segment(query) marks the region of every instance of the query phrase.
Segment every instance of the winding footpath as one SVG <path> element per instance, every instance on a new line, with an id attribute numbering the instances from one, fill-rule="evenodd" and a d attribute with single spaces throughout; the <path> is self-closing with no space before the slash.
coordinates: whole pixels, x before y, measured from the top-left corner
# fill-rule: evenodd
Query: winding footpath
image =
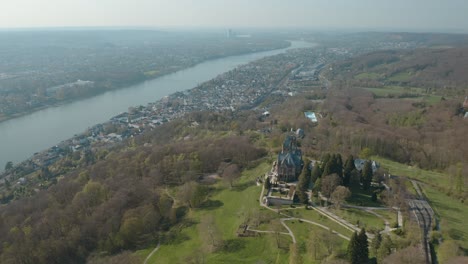
<path id="1" fill-rule="evenodd" d="M 284 218 L 280 219 L 281 224 L 287 229 L 289 233 L 292 238 L 293 243 L 296 244 L 296 239 L 293 232 L 292 231 L 285 223 L 285 221 L 290 220 L 295 220 L 295 218 Z"/>
<path id="2" fill-rule="evenodd" d="M 144 264 L 147 264 L 149 260 L 159 249 L 161 244 L 159 240 L 157 245 L 146 258 L 144 261 Z M 175 205 L 177 201 L 174 196 L 171 195 L 167 188 L 166 187 L 165 191 L 168 196 L 172 199 L 173 199 L 174 203 Z"/>
<path id="3" fill-rule="evenodd" d="M 331 231 L 338 236 L 348 241 L 350 241 L 350 237 L 348 237 L 326 226 L 316 222 L 301 218 L 292 217 L 289 215 L 282 213 L 281 210 L 274 209 L 269 207 L 262 202 L 263 195 L 265 190 L 264 186 L 262 186 L 262 190 L 260 195 L 259 202 L 260 206 L 265 208 L 271 211 L 276 212 L 281 215 L 287 217 L 285 218 L 281 218 L 280 221 L 283 226 L 288 230 L 288 233 L 283 232 L 280 234 L 289 234 L 291 237 L 294 244 L 296 244 L 296 239 L 294 234 L 291 229 L 287 226 L 286 221 L 291 221 L 295 220 L 300 221 L 317 226 L 321 228 L 326 230 Z M 261 231 L 264 233 L 277 233 L 274 231 Z M 250 230 L 255 232 L 255 230 L 248 229 Z M 299 207 L 302 208 L 306 208 L 304 207 Z M 298 209 L 300 208 L 296 208 L 294 209 Z M 315 207 L 311 207 L 314 208 L 315 210 Z"/>
<path id="4" fill-rule="evenodd" d="M 160 242 L 159 241 L 155 249 L 153 249 L 153 250 L 146 258 L 144 262 L 144 264 L 147 264 L 150 258 L 159 250 L 160 246 Z"/>

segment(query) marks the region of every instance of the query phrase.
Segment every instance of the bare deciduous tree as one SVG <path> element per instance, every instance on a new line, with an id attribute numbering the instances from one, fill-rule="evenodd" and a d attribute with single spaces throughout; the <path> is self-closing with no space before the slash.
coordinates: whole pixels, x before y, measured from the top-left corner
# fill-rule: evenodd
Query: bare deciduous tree
<path id="1" fill-rule="evenodd" d="M 344 201 L 351 196 L 351 191 L 346 187 L 342 186 L 338 186 L 333 192 L 331 196 L 332 200 L 333 201 L 335 206 L 339 209 Z"/>

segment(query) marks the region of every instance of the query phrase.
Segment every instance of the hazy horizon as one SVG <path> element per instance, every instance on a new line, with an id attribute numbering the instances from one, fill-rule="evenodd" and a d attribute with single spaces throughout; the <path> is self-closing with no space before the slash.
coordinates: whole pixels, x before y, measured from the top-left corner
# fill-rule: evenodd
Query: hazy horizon
<path id="1" fill-rule="evenodd" d="M 323 0 L 310 1 L 302 0 L 291 1 L 271 0 L 258 0 L 254 2 L 245 0 L 227 0 L 223 1 L 207 0 L 196 1 L 182 0 L 152 0 L 103 0 L 99 1 L 85 0 L 50 0 L 46 1 L 36 0 L 16 0 L 3 2 L 0 12 L 0 30 L 7 30 L 65 28 L 64 29 L 88 28 L 181 29 L 220 29 L 224 28 L 257 29 L 290 29 L 368 31 L 378 30 L 389 31 L 448 32 L 455 33 L 468 32 L 468 19 L 465 15 L 465 10 L 468 10 L 468 2 L 458 0 L 444 1 L 438 0 L 386 1 L 358 0 L 354 1 L 338 0 L 332 2 Z"/>

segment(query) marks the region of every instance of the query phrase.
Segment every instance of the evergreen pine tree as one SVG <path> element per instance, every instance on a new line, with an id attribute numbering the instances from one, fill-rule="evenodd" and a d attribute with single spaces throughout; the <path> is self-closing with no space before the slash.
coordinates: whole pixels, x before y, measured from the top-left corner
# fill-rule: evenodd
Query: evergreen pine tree
<path id="1" fill-rule="evenodd" d="M 332 154 L 332 155 L 329 162 L 330 164 L 330 168 L 331 174 L 335 173 L 338 174 L 337 171 L 338 169 L 337 158 L 336 154 Z"/>
<path id="2" fill-rule="evenodd" d="M 311 163 L 309 162 L 311 161 L 306 161 L 305 166 L 304 165 L 301 173 L 299 177 L 299 180 L 297 185 L 296 192 L 301 203 L 308 203 L 308 198 L 307 193 L 306 193 L 310 185 L 310 182 L 311 178 L 309 169 L 307 164 Z"/>
<path id="3" fill-rule="evenodd" d="M 11 183 L 7 180 L 9 179 L 4 178 L 6 179 L 4 181 L 6 189 L 9 190 L 11 189 Z"/>
<path id="4" fill-rule="evenodd" d="M 349 155 L 346 161 L 344 166 L 343 181 L 344 186 L 349 186 L 351 179 L 352 172 L 355 168 L 354 161 L 354 157 L 351 155 Z"/>
<path id="5" fill-rule="evenodd" d="M 312 170 L 311 175 L 311 181 L 314 185 L 317 180 L 317 179 L 321 177 L 322 173 L 322 171 L 319 165 L 316 163 Z"/>
<path id="6" fill-rule="evenodd" d="M 372 171 L 372 166 L 370 161 L 366 161 L 362 170 L 361 179 L 362 185 L 363 183 L 363 188 L 364 190 L 368 190 L 370 186 L 371 185 L 373 172 Z"/>
<path id="7" fill-rule="evenodd" d="M 311 161 L 312 160 L 306 159 L 304 164 L 304 168 L 306 171 L 305 170 L 306 176 L 308 179 L 310 185 L 311 176 L 311 173 L 312 171 L 310 167 Z"/>
<path id="8" fill-rule="evenodd" d="M 359 261 L 359 254 L 358 256 L 359 250 L 359 245 L 358 236 L 357 232 L 354 232 L 349 242 L 347 250 L 348 260 L 349 260 L 351 264 L 360 264 Z"/>
<path id="9" fill-rule="evenodd" d="M 341 154 L 337 154 L 335 158 L 336 169 L 335 173 L 337 173 L 340 178 L 343 179 L 343 163 L 342 159 Z"/>
<path id="10" fill-rule="evenodd" d="M 271 183 L 269 178 L 268 176 L 265 180 L 264 185 L 265 190 L 268 191 L 271 187 Z"/>
<path id="11" fill-rule="evenodd" d="M 369 253 L 368 240 L 367 242 L 368 237 L 367 236 L 364 228 L 363 227 L 358 235 L 358 241 L 359 247 L 358 251 L 359 261 L 358 263 L 368 263 L 369 259 Z"/>
<path id="12" fill-rule="evenodd" d="M 328 153 L 324 155 L 322 159 L 322 164 L 327 164 L 331 158 L 330 153 L 329 155 Z"/>
<path id="13" fill-rule="evenodd" d="M 324 177 L 332 174 L 333 172 L 333 167 L 332 169 L 333 162 L 331 160 L 333 159 L 330 159 L 324 166 L 323 172 L 322 173 L 322 177 Z"/>
<path id="14" fill-rule="evenodd" d="M 13 162 L 12 161 L 8 161 L 5 166 L 4 170 L 7 171 L 11 170 L 13 167 Z"/>
<path id="15" fill-rule="evenodd" d="M 371 243 L 370 248 L 370 253 L 371 251 L 372 255 L 377 256 L 377 252 L 379 248 L 382 241 L 382 237 L 380 233 L 377 233 Z"/>
<path id="16" fill-rule="evenodd" d="M 314 193 L 318 193 L 321 189 L 321 178 L 318 178 L 315 182 L 315 183 L 313 187 L 313 189 Z"/>

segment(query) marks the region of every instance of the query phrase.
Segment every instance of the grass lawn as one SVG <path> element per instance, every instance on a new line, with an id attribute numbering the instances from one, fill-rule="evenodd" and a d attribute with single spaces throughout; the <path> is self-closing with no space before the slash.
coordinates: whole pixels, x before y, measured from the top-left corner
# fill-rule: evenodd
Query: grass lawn
<path id="1" fill-rule="evenodd" d="M 149 255 L 156 245 L 153 246 L 153 247 L 141 250 L 136 251 L 134 254 L 134 255 L 138 256 L 141 260 L 145 260 L 148 255 Z"/>
<path id="2" fill-rule="evenodd" d="M 374 210 L 374 212 L 380 215 L 384 218 L 389 221 L 390 226 L 391 228 L 393 224 L 397 223 L 398 219 L 397 218 L 398 214 L 396 210 L 390 209 L 388 210 Z"/>
<path id="3" fill-rule="evenodd" d="M 291 237 L 286 235 L 282 235 L 279 237 L 281 242 L 282 248 L 277 247 L 276 239 L 274 234 L 263 234 L 259 237 L 251 238 L 236 238 L 240 243 L 240 250 L 233 252 L 222 252 L 213 254 L 209 256 L 207 263 L 287 263 L 289 256 L 289 246 L 292 242 Z"/>
<path id="4" fill-rule="evenodd" d="M 405 180 L 404 183 L 407 190 L 410 194 L 414 195 L 414 197 L 417 197 L 418 196 L 417 192 L 414 187 L 411 181 L 409 180 Z"/>
<path id="5" fill-rule="evenodd" d="M 329 256 L 328 255 L 326 248 L 328 245 L 333 246 L 334 250 L 339 252 L 339 255 L 343 255 L 346 254 L 346 250 L 349 242 L 333 233 L 328 233 L 330 232 L 314 225 L 308 223 L 297 221 L 288 221 L 287 223 L 295 235 L 298 242 L 298 246 L 304 263 L 321 263 L 321 260 Z M 311 245 L 309 245 L 309 241 L 311 241 L 311 237 L 315 235 L 321 235 L 319 234 L 328 235 L 333 242 L 325 243 L 325 241 L 321 242 L 319 247 L 317 249 L 317 261 L 312 252 Z"/>
<path id="6" fill-rule="evenodd" d="M 389 95 L 398 95 L 403 93 L 422 94 L 423 90 L 420 88 L 411 87 L 393 86 L 383 86 L 385 87 L 373 88 L 363 88 L 373 93 L 377 96 L 382 97 Z"/>
<path id="7" fill-rule="evenodd" d="M 424 170 L 378 157 L 372 157 L 372 159 L 378 161 L 382 167 L 387 168 L 391 174 L 409 177 L 426 183 L 420 186 L 427 197 L 436 214 L 440 217 L 440 221 L 441 231 L 447 239 L 450 237 L 461 242 L 462 246 L 468 249 L 468 226 L 465 221 L 468 219 L 468 205 L 447 195 L 438 188 L 448 190 L 450 187 L 448 174 L 437 172 Z M 407 188 L 410 190 L 413 188 Z"/>
<path id="8" fill-rule="evenodd" d="M 468 249 L 468 227 L 467 223 L 468 215 L 468 205 L 465 204 L 456 199 L 452 198 L 432 187 L 425 184 L 422 188 L 435 212 L 440 218 L 440 223 L 441 231 L 445 238 L 451 238 L 460 241 L 462 246 L 466 249 Z"/>
<path id="9" fill-rule="evenodd" d="M 371 72 L 363 72 L 365 73 L 361 73 L 354 76 L 355 79 L 370 79 L 374 80 L 379 78 L 380 76 L 380 74 Z"/>
<path id="10" fill-rule="evenodd" d="M 350 186 L 351 196 L 351 197 L 347 199 L 347 203 L 353 205 L 361 206 L 378 207 L 382 207 L 382 204 L 378 201 L 380 200 L 374 201 L 372 201 L 371 196 L 372 198 L 372 193 L 374 189 L 372 187 L 368 190 L 366 191 L 361 189 L 360 186 Z"/>
<path id="11" fill-rule="evenodd" d="M 449 180 L 449 176 L 447 174 L 439 172 L 431 171 L 424 170 L 413 166 L 410 166 L 396 162 L 383 158 L 374 155 L 371 159 L 379 162 L 381 166 L 389 170 L 390 174 L 401 176 L 405 176 L 421 181 L 430 185 L 435 184 L 446 189 L 450 188 Z"/>
<path id="12" fill-rule="evenodd" d="M 195 224 L 191 226 L 183 229 L 180 234 L 180 243 L 165 244 L 161 245 L 160 249 L 149 259 L 148 263 L 184 263 L 186 258 L 191 255 L 195 253 L 200 246 L 201 243 L 198 230 Z M 149 252 L 151 252 L 152 248 Z"/>
<path id="13" fill-rule="evenodd" d="M 408 72 L 400 72 L 396 74 L 391 76 L 392 77 L 386 78 L 390 81 L 401 82 L 407 81 L 411 78 L 412 74 Z"/>
<path id="14" fill-rule="evenodd" d="M 426 102 L 431 105 L 437 104 L 437 103 L 441 102 L 442 96 L 434 95 L 427 95 L 429 96 L 425 96 L 424 95 L 423 100 Z"/>
<path id="15" fill-rule="evenodd" d="M 236 232 L 239 226 L 252 211 L 256 210 L 276 217 L 275 213 L 265 209 L 260 209 L 258 201 L 261 190 L 261 186 L 256 186 L 255 181 L 256 177 L 263 175 L 270 167 L 270 163 L 265 162 L 251 170 L 244 171 L 240 180 L 236 183 L 232 189 L 225 186 L 221 183 L 218 184 L 218 191 L 211 196 L 210 200 L 220 202 L 218 207 L 192 210 L 189 214 L 188 218 L 198 223 L 203 215 L 212 215 L 224 241 L 230 244 L 230 251 L 222 250 L 216 253 L 203 255 L 201 248 L 203 243 L 197 223 L 182 229 L 177 240 L 180 242 L 169 244 L 163 244 L 150 260 L 149 263 L 186 263 L 187 257 L 202 256 L 209 263 L 250 263 L 258 261 L 264 261 L 267 263 L 286 263 L 289 256 L 289 245 L 292 239 L 288 236 L 282 234 L 282 248 L 278 250 L 275 235 L 265 234 L 259 237 L 245 238 L 238 238 Z M 134 254 L 144 257 L 151 252 L 152 248 L 138 251 Z"/>
<path id="16" fill-rule="evenodd" d="M 373 93 L 376 97 L 387 97 L 388 95 L 392 95 L 397 96 L 406 93 L 419 95 L 416 97 L 410 97 L 405 99 L 416 101 L 420 101 L 425 102 L 431 105 L 436 104 L 440 102 L 442 97 L 438 95 L 430 95 L 426 94 L 422 88 L 413 87 L 391 86 L 387 86 L 380 88 L 361 88 Z"/>
<path id="17" fill-rule="evenodd" d="M 290 215 L 294 217 L 306 219 L 315 222 L 319 223 L 328 227 L 335 231 L 344 235 L 344 236 L 351 237 L 352 233 L 352 231 L 333 221 L 327 217 L 323 215 L 312 209 L 301 209 L 297 210 L 290 210 L 289 212 L 285 211 L 282 212 L 289 215 Z M 286 223 L 289 225 L 289 222 Z"/>
<path id="18" fill-rule="evenodd" d="M 376 216 L 368 212 L 361 210 L 353 208 L 342 208 L 338 210 L 336 209 L 332 209 L 332 212 L 346 220 L 351 223 L 357 225 L 359 221 L 359 226 L 367 229 L 365 230 L 381 230 L 385 228 L 385 224 L 383 220 Z"/>

